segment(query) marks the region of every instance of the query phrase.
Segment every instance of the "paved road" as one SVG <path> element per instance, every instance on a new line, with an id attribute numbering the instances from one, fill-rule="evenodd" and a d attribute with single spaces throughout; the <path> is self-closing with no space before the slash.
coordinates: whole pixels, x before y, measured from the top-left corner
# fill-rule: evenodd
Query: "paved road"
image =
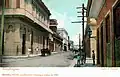
<path id="1" fill-rule="evenodd" d="M 31 58 L 21 59 L 4 59 L 3 61 L 8 64 L 3 65 L 6 67 L 67 67 L 71 64 L 72 58 L 71 60 L 72 56 L 72 52 L 70 51 L 68 52 L 60 53 L 51 55 L 51 56 L 42 57 L 40 56 Z"/>

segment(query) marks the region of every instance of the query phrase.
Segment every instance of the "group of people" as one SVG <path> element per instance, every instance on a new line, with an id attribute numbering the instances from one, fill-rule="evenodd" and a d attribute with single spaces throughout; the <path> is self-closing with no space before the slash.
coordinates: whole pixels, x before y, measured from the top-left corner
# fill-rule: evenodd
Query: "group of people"
<path id="1" fill-rule="evenodd" d="M 86 63 L 86 52 L 85 52 L 82 50 L 78 52 L 76 56 L 77 62 L 77 66 L 78 66 L 82 65 Z M 93 65 L 95 65 L 95 55 L 94 50 L 92 50 L 93 54 L 92 52 Z"/>
<path id="2" fill-rule="evenodd" d="M 86 53 L 82 51 L 83 52 L 79 52 L 77 55 L 77 64 L 78 66 L 82 64 L 82 65 L 86 63 Z"/>

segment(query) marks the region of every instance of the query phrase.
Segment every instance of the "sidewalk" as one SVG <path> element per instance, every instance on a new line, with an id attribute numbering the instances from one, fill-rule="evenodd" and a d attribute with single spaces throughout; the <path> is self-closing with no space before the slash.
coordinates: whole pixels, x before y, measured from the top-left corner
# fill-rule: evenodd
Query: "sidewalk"
<path id="1" fill-rule="evenodd" d="M 86 58 L 86 63 L 80 66 L 83 67 L 98 67 L 95 65 L 93 65 L 92 58 Z M 76 58 L 75 60 L 74 58 L 71 62 L 71 65 L 68 67 L 74 67 L 77 62 Z M 95 62 L 96 62 L 96 61 L 95 60 Z"/>
<path id="2" fill-rule="evenodd" d="M 34 57 L 38 58 L 36 57 L 41 57 L 41 58 L 45 56 L 41 56 L 41 54 L 34 55 L 30 54 L 28 57 L 28 55 L 22 56 L 3 56 L 2 58 L 3 64 L 5 62 L 6 63 L 18 61 L 29 59 L 36 58 Z M 52 56 L 58 54 L 63 53 L 65 52 L 52 52 L 51 55 L 49 55 L 47 56 Z M 45 57 L 47 57 L 46 55 Z"/>
<path id="3" fill-rule="evenodd" d="M 33 54 L 35 55 L 31 54 L 28 56 L 29 55 L 19 56 L 4 56 L 1 58 L 6 59 L 19 59 L 30 58 L 34 57 L 41 56 L 41 54 L 35 54 L 37 55 Z M 59 53 L 60 52 L 52 52 L 52 54 L 51 55 Z"/>

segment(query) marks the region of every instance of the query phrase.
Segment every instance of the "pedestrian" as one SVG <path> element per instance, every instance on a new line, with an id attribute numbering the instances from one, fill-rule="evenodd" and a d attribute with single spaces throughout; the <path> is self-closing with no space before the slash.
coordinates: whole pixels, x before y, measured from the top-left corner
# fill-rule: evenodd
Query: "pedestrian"
<path id="1" fill-rule="evenodd" d="M 86 53 L 85 51 L 84 58 L 84 65 L 86 62 Z"/>
<path id="2" fill-rule="evenodd" d="M 28 51 L 28 57 L 29 57 L 31 52 L 31 48 L 29 46 Z"/>
<path id="3" fill-rule="evenodd" d="M 39 48 L 37 46 L 36 50 L 36 54 L 40 53 L 39 52 Z"/>
<path id="4" fill-rule="evenodd" d="M 85 55 L 85 54 L 83 50 L 82 49 L 81 56 L 81 62 L 82 66 L 84 63 L 85 57 L 84 59 Z"/>
<path id="5" fill-rule="evenodd" d="M 93 65 L 95 65 L 95 55 L 94 50 L 91 51 L 94 53 L 92 53 Z"/>
<path id="6" fill-rule="evenodd" d="M 77 66 L 80 66 L 80 58 L 81 60 L 80 56 L 80 52 L 77 56 Z"/>

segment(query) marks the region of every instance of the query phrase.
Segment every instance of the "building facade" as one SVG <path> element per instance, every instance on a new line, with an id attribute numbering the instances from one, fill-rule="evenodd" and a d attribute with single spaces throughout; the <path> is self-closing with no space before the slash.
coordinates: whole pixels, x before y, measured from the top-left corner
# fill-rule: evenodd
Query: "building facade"
<path id="1" fill-rule="evenodd" d="M 57 32 L 57 26 L 58 24 L 56 19 L 50 19 L 50 28 L 53 32 L 52 36 L 53 40 L 51 41 L 50 46 L 50 47 L 53 52 L 57 51 L 55 52 L 61 52 L 62 50 L 62 44 L 63 38 L 59 36 L 59 34 Z"/>
<path id="2" fill-rule="evenodd" d="M 120 66 L 120 39 L 119 40 L 120 36 L 120 23 L 119 19 L 120 13 L 119 9 L 120 7 L 120 1 L 118 0 L 98 0 L 100 1 L 96 0 L 90 0 L 91 4 L 91 6 L 89 12 L 89 18 L 94 17 L 97 21 L 97 26 L 96 30 L 97 36 L 97 63 L 98 64 L 101 66 Z"/>
<path id="3" fill-rule="evenodd" d="M 41 49 L 45 48 L 49 48 L 49 40 L 51 40 L 51 38 L 50 37 L 53 32 L 49 29 L 49 18 L 51 14 L 47 7 L 46 7 L 42 1 L 43 0 L 5 0 L 5 13 L 4 32 L 4 50 L 3 55 L 11 56 L 22 55 L 27 55 L 28 53 L 33 54 L 39 54 L 41 50 Z M 0 8 L 0 16 L 2 11 Z M 27 50 L 30 49 L 30 52 Z"/>
<path id="4" fill-rule="evenodd" d="M 69 47 L 68 45 L 69 43 L 69 39 L 67 31 L 63 28 L 58 28 L 57 32 L 63 39 L 63 43 L 62 48 L 64 51 L 68 51 Z"/>

